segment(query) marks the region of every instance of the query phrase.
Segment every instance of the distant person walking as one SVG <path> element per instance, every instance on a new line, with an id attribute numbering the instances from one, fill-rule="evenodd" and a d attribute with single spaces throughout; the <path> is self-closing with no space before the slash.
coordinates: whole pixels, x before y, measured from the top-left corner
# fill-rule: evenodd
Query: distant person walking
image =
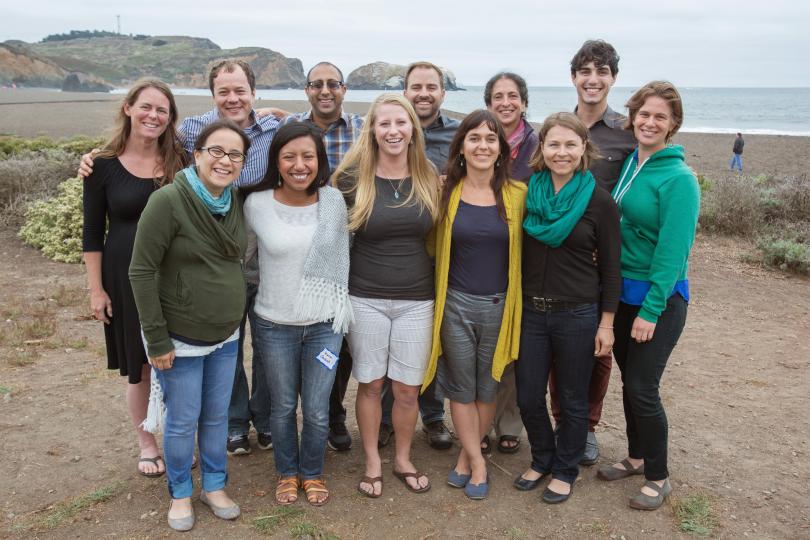
<path id="1" fill-rule="evenodd" d="M 734 171 L 736 168 L 742 175 L 743 165 L 742 160 L 742 156 L 744 145 L 744 140 L 741 133 L 738 132 L 733 144 L 733 148 L 732 150 L 733 154 L 730 163 L 730 170 Z"/>

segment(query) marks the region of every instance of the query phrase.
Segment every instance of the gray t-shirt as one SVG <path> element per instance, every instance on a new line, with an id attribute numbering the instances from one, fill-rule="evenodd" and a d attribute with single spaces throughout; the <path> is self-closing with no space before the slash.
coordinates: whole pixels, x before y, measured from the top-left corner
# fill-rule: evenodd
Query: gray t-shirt
<path id="1" fill-rule="evenodd" d="M 435 297 L 433 265 L 425 246 L 425 240 L 433 225 L 429 211 L 415 202 L 406 206 L 401 205 L 413 187 L 410 178 L 390 181 L 376 176 L 376 197 L 370 217 L 364 228 L 355 233 L 351 253 L 349 281 L 349 293 L 356 297 L 408 300 L 431 300 Z M 353 193 L 346 194 L 346 190 L 356 181 L 352 178 L 338 180 L 338 185 L 346 196 L 347 206 L 351 209 L 353 202 Z M 395 192 L 399 194 L 399 198 L 395 198 Z"/>

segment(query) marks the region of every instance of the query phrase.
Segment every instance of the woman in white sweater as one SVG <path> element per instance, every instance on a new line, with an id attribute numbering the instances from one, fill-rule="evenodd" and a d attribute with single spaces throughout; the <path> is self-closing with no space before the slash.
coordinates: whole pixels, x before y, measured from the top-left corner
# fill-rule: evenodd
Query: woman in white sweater
<path id="1" fill-rule="evenodd" d="M 246 189 L 245 216 L 248 234 L 247 261 L 258 249 L 260 282 L 254 307 L 256 324 L 254 330 L 271 396 L 271 428 L 274 439 L 275 464 L 279 477 L 275 497 L 280 504 L 291 504 L 297 500 L 299 487 L 303 488 L 309 503 L 318 506 L 328 502 L 329 494 L 322 476 L 328 429 L 329 396 L 334 380 L 342 337 L 353 317 L 348 297 L 349 245 L 346 207 L 340 191 L 328 186 L 329 166 L 320 130 L 307 122 L 294 122 L 281 127 L 270 145 L 267 174 L 261 182 Z M 304 421 L 299 447 L 296 414 L 300 395 Z"/>

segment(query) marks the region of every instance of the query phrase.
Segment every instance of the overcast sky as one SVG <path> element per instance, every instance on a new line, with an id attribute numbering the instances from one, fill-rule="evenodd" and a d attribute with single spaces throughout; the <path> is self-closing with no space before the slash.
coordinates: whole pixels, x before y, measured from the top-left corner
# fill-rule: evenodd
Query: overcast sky
<path id="1" fill-rule="evenodd" d="M 602 38 L 614 44 L 621 56 L 618 86 L 637 86 L 652 79 L 665 78 L 680 86 L 810 86 L 810 3 L 805 0 L 748 0 L 612 1 L 471 0 L 464 2 L 444 2 L 440 0 L 311 0 L 252 2 L 197 0 L 26 0 L 4 3 L 0 26 L 0 42 L 13 38 L 35 43 L 48 34 L 87 29 L 116 30 L 116 14 L 121 16 L 121 33 L 207 37 L 222 47 L 262 46 L 302 60 L 305 70 L 320 60 L 330 60 L 347 72 L 372 60 L 404 64 L 427 59 L 452 70 L 462 85 L 483 84 L 493 73 L 507 68 L 524 75 L 530 85 L 570 85 L 568 62 L 585 39 Z"/>

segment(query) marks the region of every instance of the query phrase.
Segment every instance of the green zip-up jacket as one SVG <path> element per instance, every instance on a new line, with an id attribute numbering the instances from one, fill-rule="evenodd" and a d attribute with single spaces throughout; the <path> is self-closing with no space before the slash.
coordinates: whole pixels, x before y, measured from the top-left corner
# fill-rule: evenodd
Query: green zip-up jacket
<path id="1" fill-rule="evenodd" d="M 700 205 L 700 192 L 696 177 L 684 160 L 683 146 L 668 146 L 651 156 L 634 172 L 635 153 L 628 157 L 624 165 L 619 183 L 614 187 L 613 194 L 621 213 L 621 277 L 651 282 L 651 287 L 638 314 L 644 320 L 655 324 L 663 311 L 677 281 L 686 279 L 689 254 L 694 240 Z"/>
<path id="2" fill-rule="evenodd" d="M 234 187 L 231 208 L 220 220 L 214 218 L 189 184 L 181 171 L 170 184 L 152 194 L 139 220 L 129 272 L 129 276 L 149 357 L 161 356 L 174 349 L 169 333 L 201 341 L 214 342 L 225 340 L 239 327 L 246 301 L 242 262 L 247 242 L 241 203 Z"/>

